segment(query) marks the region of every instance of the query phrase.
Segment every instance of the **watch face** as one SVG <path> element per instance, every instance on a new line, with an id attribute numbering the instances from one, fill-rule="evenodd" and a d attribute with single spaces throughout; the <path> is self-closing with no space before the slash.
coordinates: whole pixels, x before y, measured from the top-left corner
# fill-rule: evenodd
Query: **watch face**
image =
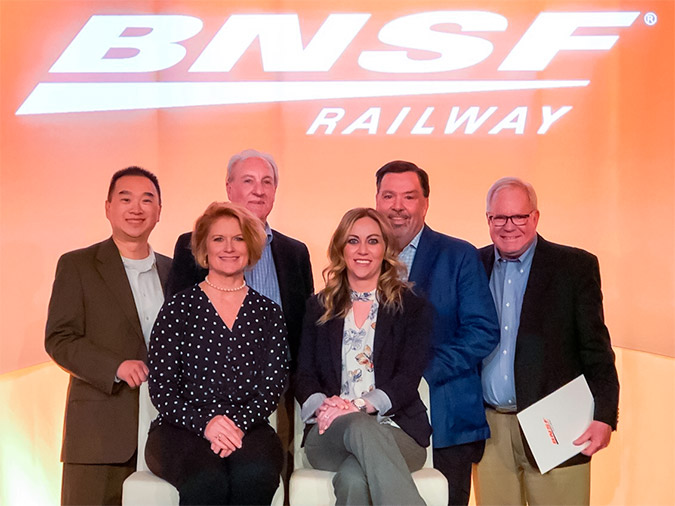
<path id="1" fill-rule="evenodd" d="M 362 398 L 358 398 L 354 400 L 353 403 L 360 411 L 365 411 L 366 407 L 366 402 Z"/>

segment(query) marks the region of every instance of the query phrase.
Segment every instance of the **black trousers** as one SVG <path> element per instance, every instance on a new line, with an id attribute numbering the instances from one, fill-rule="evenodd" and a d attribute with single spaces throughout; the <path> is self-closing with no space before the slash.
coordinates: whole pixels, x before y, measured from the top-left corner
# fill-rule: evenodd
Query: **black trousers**
<path id="1" fill-rule="evenodd" d="M 221 458 L 212 451 L 207 440 L 188 430 L 166 423 L 153 428 L 149 433 L 146 448 L 146 461 L 152 472 L 178 488 L 181 505 L 211 505 L 215 504 L 250 505 L 269 505 L 278 487 L 283 458 L 280 441 L 274 430 L 264 421 L 252 426 L 242 439 L 242 447 L 227 457 Z"/>
<path id="2" fill-rule="evenodd" d="M 442 448 L 434 448 L 433 453 L 434 467 L 440 471 L 445 476 L 448 481 L 449 495 L 449 505 L 453 505 L 467 506 L 469 501 L 471 488 L 471 482 L 472 464 L 480 461 L 484 452 L 485 444 L 484 440 Z"/>

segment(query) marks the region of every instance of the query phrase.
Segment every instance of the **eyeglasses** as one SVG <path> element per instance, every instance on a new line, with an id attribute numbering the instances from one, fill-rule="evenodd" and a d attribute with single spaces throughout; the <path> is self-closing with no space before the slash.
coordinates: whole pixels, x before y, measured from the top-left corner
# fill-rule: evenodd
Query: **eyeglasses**
<path id="1" fill-rule="evenodd" d="M 504 227 L 510 219 L 514 226 L 522 226 L 526 224 L 528 220 L 532 213 L 531 212 L 527 214 L 521 214 L 508 216 L 502 215 L 497 215 L 489 216 L 488 219 L 493 226 L 499 227 Z"/>

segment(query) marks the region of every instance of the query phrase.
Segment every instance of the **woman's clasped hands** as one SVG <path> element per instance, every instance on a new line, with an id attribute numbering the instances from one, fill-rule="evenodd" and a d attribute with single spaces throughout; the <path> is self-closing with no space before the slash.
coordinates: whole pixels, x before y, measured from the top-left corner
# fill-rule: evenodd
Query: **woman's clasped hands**
<path id="1" fill-rule="evenodd" d="M 231 419 L 224 415 L 217 415 L 210 420 L 207 425 L 204 432 L 204 436 L 211 444 L 211 450 L 222 458 L 230 455 L 242 446 L 242 441 L 244 434 Z"/>
<path id="2" fill-rule="evenodd" d="M 351 401 L 344 399 L 338 396 L 331 396 L 333 397 L 326 398 L 315 413 L 319 429 L 319 434 L 323 434 L 330 426 L 335 419 L 343 415 L 350 413 L 357 412 L 358 410 Z"/>

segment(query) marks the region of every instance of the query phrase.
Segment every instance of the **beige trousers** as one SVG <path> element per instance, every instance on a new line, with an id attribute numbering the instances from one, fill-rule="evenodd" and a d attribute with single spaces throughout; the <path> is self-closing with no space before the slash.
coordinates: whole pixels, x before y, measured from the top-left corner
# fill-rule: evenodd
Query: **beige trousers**
<path id="1" fill-rule="evenodd" d="M 555 468 L 543 475 L 527 459 L 516 415 L 500 413 L 488 407 L 486 415 L 492 435 L 486 442 L 485 452 L 481 461 L 473 467 L 473 474 L 477 505 L 588 505 L 590 501 L 590 463 L 565 467 Z"/>

